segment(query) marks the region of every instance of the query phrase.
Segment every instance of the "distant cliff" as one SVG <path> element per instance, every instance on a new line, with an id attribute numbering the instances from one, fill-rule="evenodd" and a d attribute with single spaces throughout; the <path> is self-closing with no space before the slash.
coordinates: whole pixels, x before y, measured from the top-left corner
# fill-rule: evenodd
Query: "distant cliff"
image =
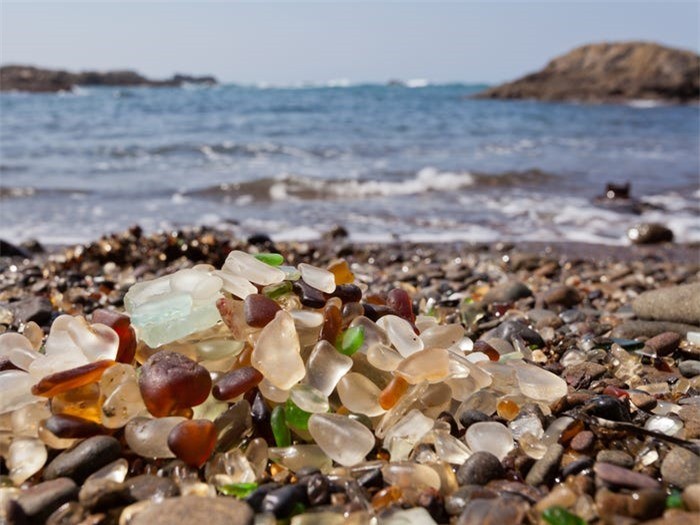
<path id="1" fill-rule="evenodd" d="M 149 79 L 134 71 L 129 70 L 100 72 L 96 71 L 89 71 L 74 73 L 62 70 L 53 70 L 21 65 L 10 65 L 0 67 L 0 91 L 54 92 L 71 90 L 74 86 L 121 86 L 125 87 L 136 86 L 157 87 L 180 86 L 186 83 L 190 83 L 212 85 L 217 83 L 216 77 L 208 76 L 191 76 L 179 74 L 165 80 L 155 80 Z"/>
<path id="2" fill-rule="evenodd" d="M 679 103 L 692 103 L 700 100 L 700 55 L 690 51 L 676 49 L 645 42 L 628 42 L 624 43 L 601 43 L 582 46 L 549 62 L 544 69 L 508 83 L 494 87 L 476 95 L 477 98 L 516 99 L 532 99 L 553 101 L 620 102 L 639 99 L 665 101 Z"/>

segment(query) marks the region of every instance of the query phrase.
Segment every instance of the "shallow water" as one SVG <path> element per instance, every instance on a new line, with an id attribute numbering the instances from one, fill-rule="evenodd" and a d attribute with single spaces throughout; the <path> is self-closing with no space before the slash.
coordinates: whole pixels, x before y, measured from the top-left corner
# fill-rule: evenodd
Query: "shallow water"
<path id="1" fill-rule="evenodd" d="M 264 231 L 279 239 L 311 239 L 336 224 L 343 224 L 356 240 L 576 241 L 623 244 L 627 228 L 640 220 L 666 223 L 681 241 L 700 241 L 698 214 L 700 159 L 699 108 L 642 104 L 585 106 L 572 104 L 475 100 L 466 97 L 481 87 L 455 84 L 414 88 L 376 85 L 333 87 L 270 88 L 231 86 L 174 89 L 79 89 L 74 94 L 0 94 L 0 214 L 4 238 L 16 241 L 33 237 L 52 243 L 82 242 L 138 222 L 148 230 L 191 224 L 217 224 L 246 233 Z M 591 200 L 604 192 L 605 182 L 632 182 L 632 195 L 650 204 L 641 215 L 595 206 Z"/>

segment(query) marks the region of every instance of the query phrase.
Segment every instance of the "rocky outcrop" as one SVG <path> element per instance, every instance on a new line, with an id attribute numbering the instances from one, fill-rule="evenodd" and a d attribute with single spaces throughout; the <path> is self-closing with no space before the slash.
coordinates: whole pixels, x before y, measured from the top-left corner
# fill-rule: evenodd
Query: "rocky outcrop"
<path id="1" fill-rule="evenodd" d="M 213 76 L 193 76 L 177 74 L 167 80 L 157 80 L 149 79 L 134 71 L 128 70 L 122 70 L 101 72 L 97 71 L 89 71 L 74 73 L 62 70 L 53 70 L 21 65 L 8 65 L 0 68 L 0 91 L 54 92 L 59 91 L 68 91 L 77 86 L 109 86 L 130 87 L 134 86 L 157 87 L 175 87 L 188 83 L 212 85 L 218 82 Z"/>
<path id="2" fill-rule="evenodd" d="M 671 48 L 648 42 L 627 42 L 623 43 L 602 43 L 585 45 L 554 59 L 542 70 L 509 83 L 494 87 L 476 95 L 477 98 L 514 99 L 532 99 L 552 101 L 610 102 L 622 102 L 632 100 L 654 100 L 678 103 L 690 103 L 700 101 L 700 55 L 690 51 Z"/>

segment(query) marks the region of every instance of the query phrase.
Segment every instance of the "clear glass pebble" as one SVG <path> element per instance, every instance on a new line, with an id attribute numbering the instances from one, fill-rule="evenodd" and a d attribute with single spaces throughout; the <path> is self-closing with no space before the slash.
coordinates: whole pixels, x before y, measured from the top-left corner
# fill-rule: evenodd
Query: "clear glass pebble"
<path id="1" fill-rule="evenodd" d="M 299 263 L 298 268 L 301 274 L 301 278 L 309 285 L 325 293 L 333 293 L 336 288 L 335 277 L 333 273 L 327 270 L 310 265 L 306 263 Z"/>
<path id="2" fill-rule="evenodd" d="M 376 344 L 367 349 L 367 358 L 369 363 L 376 368 L 383 371 L 394 371 L 399 365 L 403 361 L 403 357 L 394 349 L 384 344 Z"/>
<path id="3" fill-rule="evenodd" d="M 565 380 L 548 371 L 533 365 L 529 365 L 522 362 L 515 361 L 511 363 L 515 368 L 516 376 L 519 388 L 522 394 L 532 399 L 550 404 L 560 399 L 566 395 L 568 391 L 567 384 Z"/>
<path id="4" fill-rule="evenodd" d="M 302 380 L 306 374 L 304 363 L 300 355 L 300 345 L 299 340 L 292 316 L 287 311 L 279 311 L 271 322 L 267 324 L 260 333 L 251 357 L 251 364 L 262 373 L 271 384 L 282 390 L 288 390 L 295 384 Z"/>
<path id="5" fill-rule="evenodd" d="M 670 436 L 676 436 L 683 428 L 683 422 L 679 419 L 673 417 L 654 415 L 649 418 L 645 423 L 644 428 Z"/>
<path id="6" fill-rule="evenodd" d="M 352 368 L 353 362 L 352 358 L 342 354 L 335 349 L 328 341 L 322 340 L 315 345 L 307 361 L 307 373 L 306 380 L 308 384 L 319 390 L 326 396 L 330 396 L 341 378 Z"/>
<path id="7" fill-rule="evenodd" d="M 25 371 L 29 370 L 29 366 L 40 354 L 34 349 L 30 340 L 23 335 L 11 332 L 0 334 L 0 357 L 7 357 L 12 364 Z"/>
<path id="8" fill-rule="evenodd" d="M 378 401 L 381 391 L 376 385 L 365 376 L 355 372 L 350 372 L 341 378 L 337 386 L 337 391 L 341 401 L 345 407 L 352 412 L 363 414 L 372 417 L 380 415 L 386 412 L 380 405 Z"/>
<path id="9" fill-rule="evenodd" d="M 220 270 L 218 270 L 213 273 L 222 280 L 222 289 L 238 298 L 243 300 L 249 295 L 258 293 L 257 288 L 249 281 L 239 276 Z"/>
<path id="10" fill-rule="evenodd" d="M 424 344 L 420 337 L 416 335 L 410 323 L 404 319 L 394 315 L 387 315 L 380 318 L 377 325 L 385 331 L 391 343 L 403 357 L 407 357 L 414 353 L 424 349 Z"/>
<path id="11" fill-rule="evenodd" d="M 391 485 L 395 485 L 401 488 L 431 488 L 439 490 L 441 486 L 441 480 L 439 474 L 429 466 L 410 462 L 393 462 L 382 467 L 382 472 L 385 482 Z"/>
<path id="12" fill-rule="evenodd" d="M 170 458 L 175 457 L 168 445 L 168 436 L 171 430 L 180 423 L 187 420 L 183 417 L 170 416 L 154 419 L 139 417 L 130 420 L 125 427 L 124 434 L 125 439 L 128 445 L 133 452 L 145 458 Z"/>
<path id="13" fill-rule="evenodd" d="M 36 438 L 22 437 L 14 438 L 10 446 L 6 460 L 10 478 L 15 485 L 19 485 L 41 470 L 45 463 L 48 457 L 46 447 L 43 442 Z"/>
<path id="14" fill-rule="evenodd" d="M 223 266 L 222 271 L 241 277 L 253 283 L 265 286 L 280 282 L 285 279 L 285 273 L 278 267 L 271 266 L 259 260 L 252 255 L 238 250 L 234 250 L 228 256 Z"/>
<path id="15" fill-rule="evenodd" d="M 352 466 L 362 462 L 375 445 L 375 438 L 373 433 L 364 425 L 346 416 L 335 414 L 326 414 L 316 413 L 311 416 L 308 424 L 309 432 L 318 446 L 334 461 L 344 466 Z"/>
<path id="16" fill-rule="evenodd" d="M 482 451 L 490 452 L 500 460 L 502 460 L 514 446 L 513 436 L 510 430 L 500 423 L 494 422 L 478 422 L 471 425 L 467 430 L 465 437 L 467 443 L 469 447 L 473 452 Z"/>
<path id="17" fill-rule="evenodd" d="M 328 412 L 330 408 L 327 396 L 318 389 L 308 384 L 297 384 L 290 389 L 289 398 L 300 408 L 306 412 L 313 413 L 311 414 Z"/>
<path id="18" fill-rule="evenodd" d="M 404 378 L 409 384 L 415 384 L 426 381 L 431 383 L 441 381 L 447 377 L 450 371 L 449 352 L 443 348 L 430 348 L 413 353 L 402 361 L 396 368 L 395 373 Z"/>

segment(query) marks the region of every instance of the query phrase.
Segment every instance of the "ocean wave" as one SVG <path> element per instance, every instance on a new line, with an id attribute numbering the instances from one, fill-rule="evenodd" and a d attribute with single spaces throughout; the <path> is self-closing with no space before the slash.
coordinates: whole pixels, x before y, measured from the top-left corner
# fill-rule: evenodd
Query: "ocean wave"
<path id="1" fill-rule="evenodd" d="M 251 143 L 239 143 L 227 141 L 212 144 L 192 143 L 173 143 L 149 147 L 137 146 L 130 146 L 106 149 L 105 153 L 114 158 L 162 157 L 182 155 L 203 155 L 210 158 L 218 155 L 225 156 L 255 158 L 253 157 L 272 156 L 307 157 L 327 157 L 327 151 L 323 149 L 304 149 L 271 142 Z"/>
<path id="2" fill-rule="evenodd" d="M 52 196 L 67 197 L 71 198 L 76 197 L 81 197 L 89 194 L 90 192 L 81 189 L 61 188 L 38 188 L 29 186 L 21 187 L 14 187 L 0 186 L 0 200 L 11 199 L 26 198 L 40 196 Z"/>

